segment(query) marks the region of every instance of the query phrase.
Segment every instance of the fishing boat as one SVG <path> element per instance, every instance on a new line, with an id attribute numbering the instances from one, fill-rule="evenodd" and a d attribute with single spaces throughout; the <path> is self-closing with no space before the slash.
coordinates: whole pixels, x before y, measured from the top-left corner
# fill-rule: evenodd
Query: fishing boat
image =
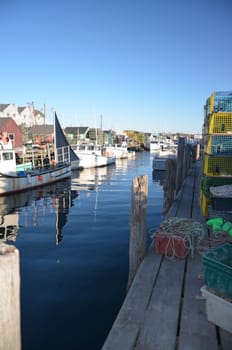
<path id="1" fill-rule="evenodd" d="M 162 170 L 162 171 L 166 170 L 166 164 L 168 159 L 176 159 L 177 157 L 177 149 L 171 147 L 171 148 L 164 150 L 160 150 L 154 154 L 152 165 L 153 170 Z"/>
<path id="2" fill-rule="evenodd" d="M 163 145 L 163 142 L 161 141 L 155 140 L 151 140 L 149 143 L 148 150 L 149 148 L 150 152 L 156 152 L 160 150 Z"/>
<path id="3" fill-rule="evenodd" d="M 117 160 L 118 159 L 128 159 L 130 156 L 130 154 L 128 150 L 127 149 L 127 144 L 125 143 L 121 143 L 123 144 L 113 144 L 109 146 L 106 146 L 105 149 L 106 154 L 110 155 L 111 156 L 115 156 Z"/>
<path id="4" fill-rule="evenodd" d="M 115 164 L 116 160 L 116 157 L 112 155 L 112 156 L 108 155 L 105 151 L 105 150 L 102 146 L 91 143 L 82 143 L 75 146 L 72 146 L 74 153 L 78 156 L 79 160 L 79 169 L 93 168 L 107 166 L 113 164 Z"/>
<path id="5" fill-rule="evenodd" d="M 147 147 L 150 151 L 151 152 L 156 152 L 164 150 L 170 150 L 170 148 L 177 148 L 178 144 L 175 142 L 169 139 L 165 138 L 156 138 L 158 139 L 153 139 L 149 141 L 148 142 Z"/>
<path id="6" fill-rule="evenodd" d="M 0 196 L 11 194 L 35 188 L 49 184 L 71 177 L 71 159 L 72 159 L 79 163 L 78 157 L 70 149 L 70 147 L 65 137 L 56 114 L 55 112 L 54 121 L 54 157 L 52 159 L 47 156 L 39 166 L 35 167 L 28 163 L 25 167 L 22 163 L 19 168 L 16 159 L 16 153 L 12 146 L 0 142 Z"/>

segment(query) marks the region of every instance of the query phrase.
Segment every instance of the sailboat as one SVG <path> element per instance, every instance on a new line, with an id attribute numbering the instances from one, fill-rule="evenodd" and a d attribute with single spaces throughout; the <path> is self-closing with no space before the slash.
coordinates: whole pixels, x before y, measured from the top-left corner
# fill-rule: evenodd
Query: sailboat
<path id="1" fill-rule="evenodd" d="M 32 167 L 25 170 L 18 170 L 17 167 L 15 150 L 11 147 L 0 142 L 0 196 L 11 194 L 35 188 L 49 184 L 71 177 L 71 158 L 77 162 L 78 162 L 78 157 L 72 152 L 61 127 L 56 112 L 54 118 L 54 157 L 53 162 L 46 163 L 46 166 Z"/>

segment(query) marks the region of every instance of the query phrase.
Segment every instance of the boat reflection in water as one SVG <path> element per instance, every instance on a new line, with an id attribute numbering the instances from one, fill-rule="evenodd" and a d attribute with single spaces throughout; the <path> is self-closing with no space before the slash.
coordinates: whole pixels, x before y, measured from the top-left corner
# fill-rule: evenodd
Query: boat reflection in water
<path id="1" fill-rule="evenodd" d="M 163 186 L 165 182 L 166 178 L 166 173 L 167 175 L 166 171 L 160 170 L 153 170 L 152 173 L 152 177 L 153 181 L 158 183 L 161 186 Z"/>
<path id="2" fill-rule="evenodd" d="M 55 240 L 58 245 L 62 239 L 62 229 L 67 221 L 67 215 L 69 211 L 69 208 L 73 206 L 73 199 L 78 197 L 79 193 L 75 190 L 71 190 L 71 180 L 69 179 L 58 183 L 40 188 L 40 189 L 28 191 L 17 194 L 17 196 L 13 195 L 2 197 L 0 197 L 0 242 L 2 241 L 7 243 L 16 242 L 17 232 L 20 227 L 19 222 L 20 215 L 25 214 L 21 218 L 21 222 L 23 219 L 23 227 L 26 227 L 30 225 L 39 226 L 38 214 L 39 210 L 42 210 L 45 217 L 47 210 L 56 212 L 56 233 Z M 32 216 L 31 211 L 27 210 L 28 207 L 32 208 Z"/>
<path id="3" fill-rule="evenodd" d="M 110 178 L 113 168 L 109 166 L 104 168 L 86 169 L 72 172 L 72 179 L 68 179 L 51 185 L 45 186 L 41 188 L 28 191 L 17 194 L 17 196 L 13 195 L 5 196 L 0 197 L 0 241 L 11 243 L 16 241 L 18 230 L 19 228 L 34 227 L 40 226 L 41 215 L 43 219 L 49 213 L 55 213 L 56 220 L 55 227 L 55 241 L 58 245 L 62 240 L 62 230 L 67 222 L 67 218 L 70 208 L 74 205 L 73 200 L 79 196 L 81 190 L 90 191 L 95 190 L 97 195 L 99 186 L 104 182 L 106 183 Z"/>
<path id="4" fill-rule="evenodd" d="M 97 190 L 98 186 L 108 182 L 109 181 L 115 169 L 115 165 L 110 165 L 106 167 L 92 168 L 85 169 L 78 171 L 72 171 L 72 190 Z"/>
<path id="5" fill-rule="evenodd" d="M 17 233 L 18 228 L 19 228 L 18 224 L 19 220 L 19 213 L 15 212 L 16 213 L 6 214 L 5 215 L 1 214 L 0 221 L 0 242 L 2 241 L 6 242 L 7 241 L 13 241 L 13 243 L 16 239 Z"/>

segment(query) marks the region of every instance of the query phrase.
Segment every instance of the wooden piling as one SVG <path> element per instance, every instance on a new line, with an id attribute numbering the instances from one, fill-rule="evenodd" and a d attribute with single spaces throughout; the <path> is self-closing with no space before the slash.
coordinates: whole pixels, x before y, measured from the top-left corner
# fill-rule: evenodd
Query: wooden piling
<path id="1" fill-rule="evenodd" d="M 196 146 L 196 160 L 199 160 L 200 158 L 200 146 L 199 142 Z"/>
<path id="2" fill-rule="evenodd" d="M 164 192 L 163 209 L 163 213 L 165 216 L 172 205 L 177 196 L 179 191 L 182 187 L 185 180 L 188 175 L 189 171 L 192 167 L 196 160 L 196 154 L 197 148 L 189 144 L 185 144 L 185 139 L 180 137 L 178 148 L 178 155 L 177 159 L 167 159 L 166 168 L 166 176 L 163 188 Z"/>
<path id="3" fill-rule="evenodd" d="M 19 261 L 19 252 L 15 247 L 8 245 L 4 243 L 0 243 L 0 349 L 7 350 L 21 350 L 21 337 L 20 314 L 20 284 Z"/>
<path id="4" fill-rule="evenodd" d="M 177 164 L 176 159 L 170 159 L 172 158 L 168 159 L 167 158 L 166 169 L 166 177 L 163 188 L 163 197 L 164 195 L 163 204 L 163 215 L 167 215 L 166 214 L 169 210 L 172 204 L 175 199 L 176 191 L 176 174 Z"/>
<path id="5" fill-rule="evenodd" d="M 176 178 L 176 194 L 178 193 L 181 188 L 183 181 L 183 170 L 184 154 L 185 142 L 185 138 L 181 137 L 179 138 L 178 147 L 177 163 Z"/>
<path id="6" fill-rule="evenodd" d="M 145 255 L 146 251 L 146 210 L 147 206 L 148 186 L 148 175 L 140 175 L 142 176 L 135 177 L 132 182 L 131 206 L 130 227 L 129 257 L 129 275 L 127 288 L 129 288 L 133 280 L 139 266 Z"/>

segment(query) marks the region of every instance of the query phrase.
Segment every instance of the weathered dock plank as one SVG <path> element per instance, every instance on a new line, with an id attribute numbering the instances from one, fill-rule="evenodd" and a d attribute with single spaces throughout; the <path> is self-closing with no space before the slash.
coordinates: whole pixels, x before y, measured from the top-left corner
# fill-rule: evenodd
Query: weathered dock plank
<path id="1" fill-rule="evenodd" d="M 146 311 L 145 319 L 139 335 L 135 349 L 138 350 L 148 349 L 146 350 L 155 349 L 160 350 L 165 349 L 167 350 L 176 348 L 175 347 L 178 324 L 180 305 L 182 286 L 182 281 L 184 273 L 184 260 L 171 261 L 167 259 L 164 259 L 152 294 L 148 309 Z"/>
<path id="2" fill-rule="evenodd" d="M 220 341 L 221 349 L 226 350 L 231 350 L 232 348 L 232 334 L 220 328 L 219 331 L 220 337 Z"/>
<path id="3" fill-rule="evenodd" d="M 183 292 L 183 302 L 180 326 L 179 339 L 179 350 L 214 350 L 218 349 L 216 330 L 215 326 L 209 323 L 205 314 L 205 301 L 201 295 L 200 289 L 203 283 L 202 278 L 202 271 L 201 254 L 196 253 L 193 258 L 189 255 L 187 261 L 186 274 Z"/>
<path id="4" fill-rule="evenodd" d="M 200 289 L 203 283 L 202 276 L 203 271 L 201 254 L 196 249 L 193 257 L 189 256 L 187 258 L 185 281 L 183 291 L 183 301 L 179 335 L 179 350 L 186 350 L 211 349 L 213 350 L 218 348 L 217 336 L 215 326 L 208 322 L 205 313 L 205 301 L 201 296 Z M 205 220 L 201 215 L 199 203 L 199 185 L 200 187 L 199 171 L 195 168 L 195 174 L 193 184 L 192 209 L 191 218 L 205 225 Z M 206 226 L 203 226 L 206 235 L 207 231 Z"/>
<path id="5" fill-rule="evenodd" d="M 163 257 L 155 254 L 151 246 L 145 258 L 140 266 L 133 282 L 133 287 L 130 288 L 120 311 L 117 317 L 102 349 L 107 350 L 111 349 L 130 350 L 135 349 L 135 345 L 139 334 L 141 325 L 143 325 L 147 308 L 150 301 L 152 291 Z"/>
<path id="6" fill-rule="evenodd" d="M 165 217 L 180 216 L 178 217 L 189 218 L 191 217 L 192 203 L 192 199 L 194 188 L 193 183 L 193 179 L 194 173 L 191 169 L 189 175 L 185 180 L 181 189 L 177 195 L 170 209 L 166 215 Z"/>

